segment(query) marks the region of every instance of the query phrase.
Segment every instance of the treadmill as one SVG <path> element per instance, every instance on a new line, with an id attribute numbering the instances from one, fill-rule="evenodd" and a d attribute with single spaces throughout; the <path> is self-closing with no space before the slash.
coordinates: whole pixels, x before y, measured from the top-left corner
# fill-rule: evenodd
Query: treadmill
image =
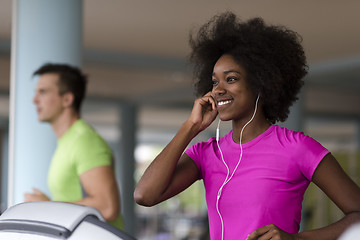
<path id="1" fill-rule="evenodd" d="M 94 208 L 70 203 L 47 201 L 42 202 L 27 202 L 18 204 L 11 207 L 4 211 L 0 217 L 0 239 L 13 240 L 52 240 L 57 239 L 80 240 L 136 240 L 135 238 L 115 227 L 106 223 L 99 211 Z"/>

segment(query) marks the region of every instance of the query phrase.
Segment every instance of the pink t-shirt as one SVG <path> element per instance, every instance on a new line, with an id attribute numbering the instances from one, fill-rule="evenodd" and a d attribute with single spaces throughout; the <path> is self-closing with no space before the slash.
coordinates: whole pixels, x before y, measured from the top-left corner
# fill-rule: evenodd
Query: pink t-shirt
<path id="1" fill-rule="evenodd" d="M 219 204 L 219 209 L 224 222 L 224 239 L 245 240 L 248 235 L 257 228 L 273 223 L 286 232 L 295 233 L 299 231 L 303 195 L 311 180 L 314 172 L 320 162 L 329 151 L 312 138 L 300 132 L 291 131 L 273 124 L 268 130 L 251 141 L 243 144 L 243 155 L 240 163 L 233 177 L 223 189 Z M 211 138 L 206 142 L 197 143 L 184 151 L 197 165 L 206 190 L 206 198 L 208 209 L 210 234 L 211 238 L 216 240 L 221 239 L 221 223 L 216 208 L 217 194 L 227 175 L 227 170 L 221 159 L 215 138 Z M 241 147 L 232 140 L 232 131 L 218 141 L 231 174 L 239 160 Z"/>

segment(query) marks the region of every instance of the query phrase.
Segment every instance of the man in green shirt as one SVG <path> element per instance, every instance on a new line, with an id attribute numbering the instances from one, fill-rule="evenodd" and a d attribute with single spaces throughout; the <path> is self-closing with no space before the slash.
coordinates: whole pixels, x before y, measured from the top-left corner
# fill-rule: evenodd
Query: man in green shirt
<path id="1" fill-rule="evenodd" d="M 24 193 L 25 201 L 55 201 L 70 202 L 93 207 L 99 210 L 105 219 L 110 223 L 120 228 L 123 227 L 120 211 L 120 201 L 119 192 L 113 168 L 113 158 L 111 150 L 107 144 L 97 132 L 80 117 L 80 107 L 85 95 L 87 81 L 87 77 L 81 73 L 80 69 L 64 64 L 45 64 L 33 73 L 40 76 L 37 84 L 35 97 L 33 101 L 36 106 L 39 121 L 44 122 L 49 122 L 58 140 L 58 144 L 54 155 L 52 159 L 48 176 L 48 185 L 53 199 L 51 199 L 39 190 L 33 187 L 33 193 Z"/>

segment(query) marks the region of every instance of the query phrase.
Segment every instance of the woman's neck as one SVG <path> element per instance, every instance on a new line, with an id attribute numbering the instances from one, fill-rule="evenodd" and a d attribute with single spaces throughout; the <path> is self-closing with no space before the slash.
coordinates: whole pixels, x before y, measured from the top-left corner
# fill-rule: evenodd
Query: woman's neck
<path id="1" fill-rule="evenodd" d="M 232 125 L 233 133 L 233 141 L 237 143 L 240 143 L 240 136 L 242 130 L 242 136 L 241 143 L 245 143 L 250 141 L 252 140 L 267 130 L 271 125 L 266 119 L 264 115 L 263 115 L 261 111 L 259 111 L 255 116 L 252 121 L 249 122 L 250 119 L 246 120 L 244 119 L 236 121 L 233 121 Z"/>

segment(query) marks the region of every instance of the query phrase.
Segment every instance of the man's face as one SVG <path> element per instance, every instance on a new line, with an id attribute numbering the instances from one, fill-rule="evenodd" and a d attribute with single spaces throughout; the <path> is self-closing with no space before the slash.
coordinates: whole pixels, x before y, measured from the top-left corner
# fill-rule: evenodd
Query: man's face
<path id="1" fill-rule="evenodd" d="M 59 92 L 59 88 L 58 84 L 59 78 L 58 74 L 52 73 L 46 73 L 41 75 L 39 79 L 36 88 L 36 92 L 33 101 L 36 106 L 36 108 L 38 115 L 38 120 L 42 122 L 47 122 L 52 123 L 60 116 L 64 109 L 64 98 Z"/>

